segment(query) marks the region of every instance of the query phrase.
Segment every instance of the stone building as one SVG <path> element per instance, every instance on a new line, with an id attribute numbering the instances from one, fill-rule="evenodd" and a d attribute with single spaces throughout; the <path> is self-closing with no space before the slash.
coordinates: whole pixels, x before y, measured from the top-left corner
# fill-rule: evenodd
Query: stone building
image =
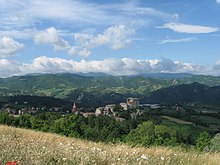
<path id="1" fill-rule="evenodd" d="M 138 98 L 134 98 L 131 97 L 127 98 L 127 104 L 129 108 L 139 108 L 139 99 Z"/>
<path id="2" fill-rule="evenodd" d="M 77 108 L 75 102 L 74 103 L 74 104 L 72 108 L 72 113 L 76 113 L 77 112 Z"/>

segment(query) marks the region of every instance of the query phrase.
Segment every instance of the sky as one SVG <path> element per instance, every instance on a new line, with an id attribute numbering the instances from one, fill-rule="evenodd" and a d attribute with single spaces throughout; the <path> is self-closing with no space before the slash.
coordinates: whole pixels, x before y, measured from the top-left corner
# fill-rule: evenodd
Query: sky
<path id="1" fill-rule="evenodd" d="M 108 0 L 107 2 L 100 0 L 26 0 L 20 1 L 16 0 L 0 0 L 0 77 L 6 77 L 36 73 L 60 73 L 65 72 L 76 73 L 101 72 L 113 75 L 128 75 L 156 73 L 188 73 L 220 76 L 220 0 L 151 0 Z"/>

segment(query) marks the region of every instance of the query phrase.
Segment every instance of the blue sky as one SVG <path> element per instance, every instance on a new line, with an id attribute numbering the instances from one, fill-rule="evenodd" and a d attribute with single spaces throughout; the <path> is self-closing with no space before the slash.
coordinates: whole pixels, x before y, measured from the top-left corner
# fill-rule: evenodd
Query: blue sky
<path id="1" fill-rule="evenodd" d="M 25 0 L 21 1 L 13 0 L 0 0 L 0 77 L 6 77 L 31 73 L 52 73 L 69 72 L 73 73 L 84 72 L 102 72 L 114 75 L 127 75 L 145 73 L 172 73 L 187 72 L 197 74 L 203 74 L 220 75 L 220 0 L 211 0 L 195 1 L 183 0 L 179 1 L 173 0 L 139 0 L 123 1 L 110 0 L 106 2 L 99 0 L 59 0 L 55 1 L 51 0 Z"/>

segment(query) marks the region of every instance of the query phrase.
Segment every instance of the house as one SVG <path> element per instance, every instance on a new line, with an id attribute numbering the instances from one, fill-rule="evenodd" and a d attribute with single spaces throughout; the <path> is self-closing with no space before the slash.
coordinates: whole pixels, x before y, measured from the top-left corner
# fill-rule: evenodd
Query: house
<path id="1" fill-rule="evenodd" d="M 8 108 L 4 109 L 4 111 L 14 115 L 17 114 L 17 113 L 16 109 L 11 108 Z"/>
<path id="2" fill-rule="evenodd" d="M 96 107 L 95 115 L 98 116 L 104 113 L 105 107 L 98 107 L 97 109 Z"/>
<path id="3" fill-rule="evenodd" d="M 87 113 L 82 113 L 83 116 L 87 118 L 88 116 L 95 115 L 95 113 L 93 112 L 85 112 Z"/>
<path id="4" fill-rule="evenodd" d="M 108 105 L 104 106 L 106 107 L 100 107 L 96 108 L 95 115 L 98 116 L 102 114 L 105 115 L 112 116 L 113 115 L 114 117 L 115 114 L 113 110 L 115 106 L 115 104 L 110 104 Z"/>
<path id="5" fill-rule="evenodd" d="M 134 98 L 131 97 L 127 98 L 127 104 L 129 108 L 139 108 L 139 99 L 138 98 Z"/>
<path id="6" fill-rule="evenodd" d="M 120 105 L 123 109 L 124 110 L 128 110 L 128 106 L 127 103 L 121 102 Z"/>
<path id="7" fill-rule="evenodd" d="M 105 108 L 106 110 L 110 110 L 112 113 L 115 106 L 115 104 L 108 104 L 110 105 L 106 105 Z"/>

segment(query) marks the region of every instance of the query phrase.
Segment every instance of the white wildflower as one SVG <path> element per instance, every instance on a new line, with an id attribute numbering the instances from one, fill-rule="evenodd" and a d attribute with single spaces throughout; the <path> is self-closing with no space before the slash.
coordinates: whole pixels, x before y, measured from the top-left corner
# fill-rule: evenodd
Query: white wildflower
<path id="1" fill-rule="evenodd" d="M 163 157 L 161 157 L 161 160 L 165 160 L 165 158 Z"/>
<path id="2" fill-rule="evenodd" d="M 142 159 L 147 160 L 148 158 L 146 155 L 142 154 L 141 157 Z"/>

